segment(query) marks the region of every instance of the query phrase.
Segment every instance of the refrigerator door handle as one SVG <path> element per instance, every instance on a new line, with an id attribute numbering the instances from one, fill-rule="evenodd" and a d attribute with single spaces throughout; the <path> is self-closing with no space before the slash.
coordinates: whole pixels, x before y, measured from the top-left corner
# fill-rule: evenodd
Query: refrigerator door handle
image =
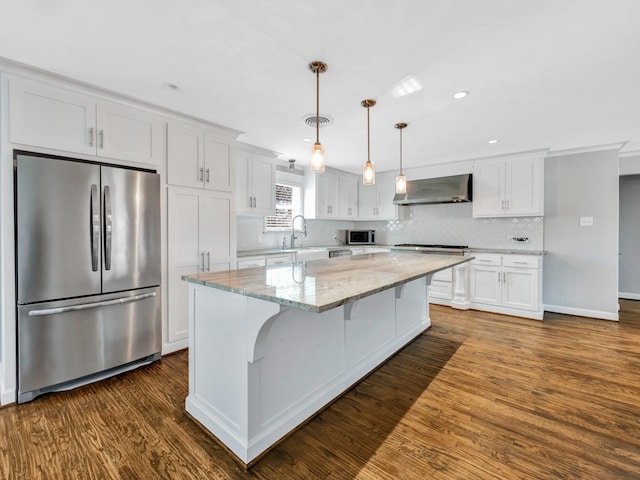
<path id="1" fill-rule="evenodd" d="M 111 268 L 112 247 L 113 227 L 110 186 L 104 186 L 104 219 L 105 241 L 105 270 L 110 270 Z"/>
<path id="2" fill-rule="evenodd" d="M 73 305 L 71 306 L 46 309 L 29 311 L 27 316 L 42 316 L 59 314 L 74 311 L 86 310 L 88 309 L 114 305 L 126 304 L 157 296 L 155 292 L 142 294 L 128 297 L 124 297 L 103 301 L 84 304 Z"/>
<path id="3" fill-rule="evenodd" d="M 98 271 L 99 267 L 99 257 L 100 235 L 100 217 L 98 193 L 97 185 L 92 183 L 91 188 L 90 210 L 91 212 L 91 233 L 90 238 L 92 271 Z"/>

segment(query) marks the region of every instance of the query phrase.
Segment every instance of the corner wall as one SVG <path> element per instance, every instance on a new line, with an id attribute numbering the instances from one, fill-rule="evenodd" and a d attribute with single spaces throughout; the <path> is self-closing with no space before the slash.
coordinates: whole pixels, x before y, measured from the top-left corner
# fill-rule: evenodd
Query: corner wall
<path id="1" fill-rule="evenodd" d="M 545 194 L 544 247 L 547 252 L 544 258 L 543 300 L 548 311 L 613 320 L 618 320 L 618 204 L 619 187 L 618 170 L 618 148 L 607 150 L 553 156 L 545 159 Z M 580 226 L 580 217 L 593 217 L 593 226 Z"/>

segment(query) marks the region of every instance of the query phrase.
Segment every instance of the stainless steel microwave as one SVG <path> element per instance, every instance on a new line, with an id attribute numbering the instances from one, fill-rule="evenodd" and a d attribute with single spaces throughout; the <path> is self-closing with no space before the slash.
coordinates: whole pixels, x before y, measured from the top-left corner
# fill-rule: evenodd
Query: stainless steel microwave
<path id="1" fill-rule="evenodd" d="M 369 245 L 375 243 L 375 230 L 347 230 L 347 243 L 351 245 Z"/>

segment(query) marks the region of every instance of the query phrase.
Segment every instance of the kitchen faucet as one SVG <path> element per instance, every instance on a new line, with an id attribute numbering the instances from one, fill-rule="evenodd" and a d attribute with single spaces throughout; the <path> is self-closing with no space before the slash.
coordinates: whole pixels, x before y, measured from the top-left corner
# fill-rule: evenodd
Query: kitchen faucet
<path id="1" fill-rule="evenodd" d="M 295 240 L 299 237 L 296 235 L 301 233 L 305 236 L 302 238 L 307 238 L 307 233 L 306 220 L 303 215 L 297 215 L 292 219 L 291 226 L 292 231 L 291 232 L 291 237 L 290 248 L 293 249 L 295 248 Z M 302 230 L 295 230 L 295 222 L 297 218 L 302 218 Z"/>

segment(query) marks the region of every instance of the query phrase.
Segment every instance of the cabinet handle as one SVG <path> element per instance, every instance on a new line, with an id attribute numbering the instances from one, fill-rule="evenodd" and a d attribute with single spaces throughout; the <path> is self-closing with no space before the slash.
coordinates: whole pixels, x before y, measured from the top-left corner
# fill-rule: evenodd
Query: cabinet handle
<path id="1" fill-rule="evenodd" d="M 208 167 L 206 170 L 206 180 L 205 178 L 206 183 L 210 183 L 210 170 Z"/>
<path id="2" fill-rule="evenodd" d="M 94 146 L 94 128 L 92 127 L 93 128 L 89 128 L 89 146 Z"/>
<path id="3" fill-rule="evenodd" d="M 207 252 L 207 271 L 210 272 L 210 252 Z"/>
<path id="4" fill-rule="evenodd" d="M 99 137 L 99 145 L 98 143 L 99 148 L 103 149 L 104 147 L 104 129 L 103 131 L 102 129 L 98 131 Z"/>
<path id="5" fill-rule="evenodd" d="M 204 179 L 204 168 L 202 167 L 200 168 L 199 169 L 199 180 L 201 183 Z"/>
<path id="6" fill-rule="evenodd" d="M 201 270 L 202 272 L 206 271 L 204 269 L 204 252 L 205 251 L 201 252 Z"/>
<path id="7" fill-rule="evenodd" d="M 253 200 L 253 208 L 256 208 L 256 198 L 254 195 Z"/>

